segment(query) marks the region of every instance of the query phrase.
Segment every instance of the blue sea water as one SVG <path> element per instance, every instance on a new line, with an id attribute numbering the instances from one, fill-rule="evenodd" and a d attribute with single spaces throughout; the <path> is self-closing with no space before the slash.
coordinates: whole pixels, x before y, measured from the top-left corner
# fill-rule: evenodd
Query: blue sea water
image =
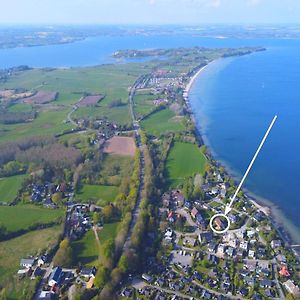
<path id="1" fill-rule="evenodd" d="M 281 213 L 282 221 L 288 226 L 295 241 L 299 242 L 300 234 L 296 227 L 300 228 L 300 196 L 297 190 L 300 183 L 300 78 L 300 42 L 293 42 L 293 47 L 270 47 L 267 51 L 237 58 L 221 60 L 213 63 L 205 69 L 193 87 L 190 98 L 191 104 L 201 131 L 217 159 L 221 161 L 230 168 L 235 175 L 240 179 L 246 169 L 274 115 L 278 114 L 278 119 L 249 176 L 245 185 L 247 189 L 264 198 L 271 200 L 272 207 L 276 206 Z"/>
<path id="2" fill-rule="evenodd" d="M 209 65 L 195 83 L 191 92 L 190 101 L 197 120 L 197 124 L 204 135 L 215 156 L 226 164 L 239 179 L 247 166 L 274 114 L 278 114 L 278 120 L 252 170 L 245 185 L 252 192 L 271 201 L 273 207 L 278 207 L 285 217 L 284 221 L 292 228 L 293 238 L 300 243 L 300 233 L 293 226 L 300 230 L 300 197 L 298 191 L 300 184 L 300 58 L 300 40 L 276 39 L 230 39 L 202 38 L 194 36 L 169 36 L 105 36 L 93 38 L 70 44 L 26 48 L 0 49 L 0 69 L 20 65 L 28 65 L 32 67 L 65 67 L 95 65 L 116 62 L 110 55 L 116 51 L 122 49 L 133 49 L 187 47 L 197 46 L 218 47 L 261 46 L 267 47 L 267 51 L 236 58 L 223 59 Z"/>

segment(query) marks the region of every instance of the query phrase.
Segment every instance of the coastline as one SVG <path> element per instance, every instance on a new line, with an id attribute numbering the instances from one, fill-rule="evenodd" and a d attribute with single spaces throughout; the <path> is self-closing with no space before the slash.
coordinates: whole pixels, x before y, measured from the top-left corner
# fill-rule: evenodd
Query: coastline
<path id="1" fill-rule="evenodd" d="M 248 190 L 243 188 L 247 200 L 251 202 L 256 208 L 267 216 L 274 227 L 277 231 L 280 236 L 287 246 L 290 247 L 296 256 L 300 257 L 300 249 L 297 247 L 291 247 L 298 242 L 293 239 L 292 226 L 287 226 L 285 221 L 289 221 L 285 217 L 280 211 L 279 207 L 274 207 L 271 201 L 263 198 Z M 235 183 L 238 179 L 231 168 L 223 162 L 215 159 L 216 156 L 211 148 L 207 139 L 201 132 L 197 126 L 196 118 L 192 109 L 190 103 L 189 99 L 191 90 L 195 82 L 198 78 L 208 66 L 212 63 L 216 62 L 218 60 L 214 60 L 199 69 L 190 79 L 185 88 L 183 96 L 190 115 L 196 127 L 197 131 L 197 136 L 203 145 L 207 146 L 209 152 L 209 156 L 215 160 L 217 164 L 225 167 L 226 173 L 230 175 L 234 179 Z"/>

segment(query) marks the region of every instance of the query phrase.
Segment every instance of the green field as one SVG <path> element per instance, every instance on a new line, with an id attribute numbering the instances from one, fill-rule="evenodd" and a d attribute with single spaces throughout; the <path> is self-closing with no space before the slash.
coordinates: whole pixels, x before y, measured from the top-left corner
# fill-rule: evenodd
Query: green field
<path id="1" fill-rule="evenodd" d="M 149 133 L 155 135 L 159 135 L 168 132 L 176 132 L 185 130 L 185 128 L 182 122 L 182 120 L 176 118 L 175 113 L 168 109 L 165 109 L 150 115 L 141 122 L 141 127 Z"/>
<path id="2" fill-rule="evenodd" d="M 87 202 L 90 200 L 96 200 L 99 205 L 105 205 L 108 203 L 113 202 L 116 197 L 118 193 L 118 187 L 114 186 L 94 185 L 89 185 L 85 184 L 82 188 L 79 193 L 76 194 L 76 199 L 81 201 L 82 202 Z M 102 201 L 97 201 L 100 200 Z"/>
<path id="3" fill-rule="evenodd" d="M 206 159 L 204 155 L 201 151 L 197 145 L 188 143 L 179 142 L 175 142 L 169 153 L 166 164 L 169 183 L 170 186 L 174 187 L 183 182 L 184 178 L 185 178 L 194 174 L 197 173 L 203 174 L 205 169 Z"/>
<path id="4" fill-rule="evenodd" d="M 145 94 L 136 94 L 134 98 L 134 103 L 135 105 L 134 109 L 137 114 L 138 118 L 141 117 L 146 114 L 150 113 L 154 108 L 153 100 L 158 98 L 158 96 L 157 95 Z"/>
<path id="5" fill-rule="evenodd" d="M 57 209 L 49 209 L 36 206 L 32 205 L 18 205 L 16 206 L 0 206 L 0 223 L 4 225 L 9 232 L 13 232 L 18 231 L 23 229 L 26 230 L 35 225 L 40 224 L 47 224 L 58 221 L 64 217 L 64 211 Z"/>
<path id="6" fill-rule="evenodd" d="M 8 111 L 13 112 L 28 112 L 32 111 L 32 106 L 28 104 L 22 103 L 18 103 L 13 105 L 8 108 Z"/>
<path id="7" fill-rule="evenodd" d="M 2 178 L 0 178 L 0 202 L 10 202 L 14 201 L 18 193 L 22 186 L 22 183 L 25 177 L 25 175 L 15 175 L 17 176 L 13 176 Z"/>
<path id="8" fill-rule="evenodd" d="M 37 117 L 34 121 L 26 123 L 18 124 L 4 125 L 0 125 L 0 144 L 5 142 L 23 138 L 28 137 L 46 135 L 53 135 L 57 133 L 60 133 L 64 130 L 70 129 L 73 127 L 69 124 L 64 122 L 68 113 L 71 110 L 68 108 L 63 108 L 56 111 L 43 112 L 39 113 Z"/>
<path id="9" fill-rule="evenodd" d="M 22 138 L 37 135 L 52 135 L 74 127 L 70 124 L 65 122 L 68 113 L 71 109 L 71 105 L 75 105 L 84 94 L 101 94 L 106 97 L 100 102 L 96 108 L 81 108 L 73 114 L 76 117 L 106 117 L 109 119 L 121 124 L 126 124 L 131 122 L 127 103 L 128 101 L 128 89 L 141 74 L 148 70 L 144 66 L 137 64 L 128 64 L 124 65 L 118 64 L 116 65 L 105 65 L 93 67 L 62 69 L 34 69 L 17 73 L 9 77 L 6 82 L 0 84 L 0 89 L 15 88 L 23 88 L 27 90 L 37 90 L 54 91 L 59 93 L 57 99 L 49 104 L 47 109 L 39 109 L 38 117 L 32 122 L 20 124 L 6 125 L 0 125 L 0 143 L 13 139 Z M 21 103 L 11 106 L 10 111 L 19 111 L 30 108 Z M 124 105 L 117 107 L 110 107 L 110 103 L 120 98 Z"/>
<path id="10" fill-rule="evenodd" d="M 62 229 L 60 226 L 55 226 L 47 229 L 33 231 L 16 238 L 11 239 L 7 241 L 0 242 L 0 285 L 5 281 L 9 281 L 12 279 L 12 275 L 15 275 L 20 266 L 19 266 L 21 258 L 25 258 L 31 255 L 35 255 L 45 250 L 53 247 L 57 242 Z"/>
<path id="11" fill-rule="evenodd" d="M 99 247 L 95 238 L 95 235 L 93 230 L 88 230 L 90 231 L 86 232 L 82 239 L 72 242 L 72 246 L 74 253 L 74 261 L 76 261 L 76 265 L 81 264 L 89 266 L 97 266 L 99 263 Z"/>

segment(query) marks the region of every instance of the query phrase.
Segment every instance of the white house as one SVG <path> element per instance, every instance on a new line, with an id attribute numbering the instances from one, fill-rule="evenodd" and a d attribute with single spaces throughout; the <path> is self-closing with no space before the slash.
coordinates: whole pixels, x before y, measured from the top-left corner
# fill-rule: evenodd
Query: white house
<path id="1" fill-rule="evenodd" d="M 242 241 L 240 244 L 240 248 L 247 251 L 248 249 L 248 242 L 246 241 Z"/>
<path id="2" fill-rule="evenodd" d="M 21 259 L 20 264 L 21 266 L 27 268 L 31 268 L 33 267 L 35 263 L 35 259 L 31 258 L 27 259 Z"/>

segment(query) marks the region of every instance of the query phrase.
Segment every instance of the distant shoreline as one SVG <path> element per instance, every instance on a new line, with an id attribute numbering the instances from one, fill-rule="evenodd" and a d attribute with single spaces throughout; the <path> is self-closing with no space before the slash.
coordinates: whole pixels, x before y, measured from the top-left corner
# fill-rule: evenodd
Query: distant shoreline
<path id="1" fill-rule="evenodd" d="M 299 249 L 298 252 L 290 246 L 298 242 L 293 240 L 292 230 L 290 226 L 286 226 L 286 224 L 282 224 L 285 220 L 283 215 L 279 216 L 278 210 L 277 212 L 272 206 L 271 200 L 264 199 L 261 197 L 244 188 L 245 193 L 247 200 L 251 202 L 258 210 L 262 212 L 268 217 L 275 228 L 281 237 L 284 241 L 293 251 L 298 257 L 300 256 Z M 209 155 L 213 158 L 215 156 L 206 138 L 202 134 L 197 125 L 196 119 L 193 111 L 191 107 L 189 99 L 191 90 L 196 80 L 210 64 L 215 62 L 219 59 L 210 62 L 204 66 L 199 69 L 190 79 L 185 89 L 184 94 L 185 101 L 190 113 L 193 120 L 197 129 L 198 134 L 197 134 L 203 144 L 207 147 L 209 151 Z M 215 159 L 217 163 L 225 167 L 226 171 L 236 182 L 237 178 L 230 169 L 230 167 L 220 161 Z M 265 203 L 268 202 L 268 204 Z"/>

